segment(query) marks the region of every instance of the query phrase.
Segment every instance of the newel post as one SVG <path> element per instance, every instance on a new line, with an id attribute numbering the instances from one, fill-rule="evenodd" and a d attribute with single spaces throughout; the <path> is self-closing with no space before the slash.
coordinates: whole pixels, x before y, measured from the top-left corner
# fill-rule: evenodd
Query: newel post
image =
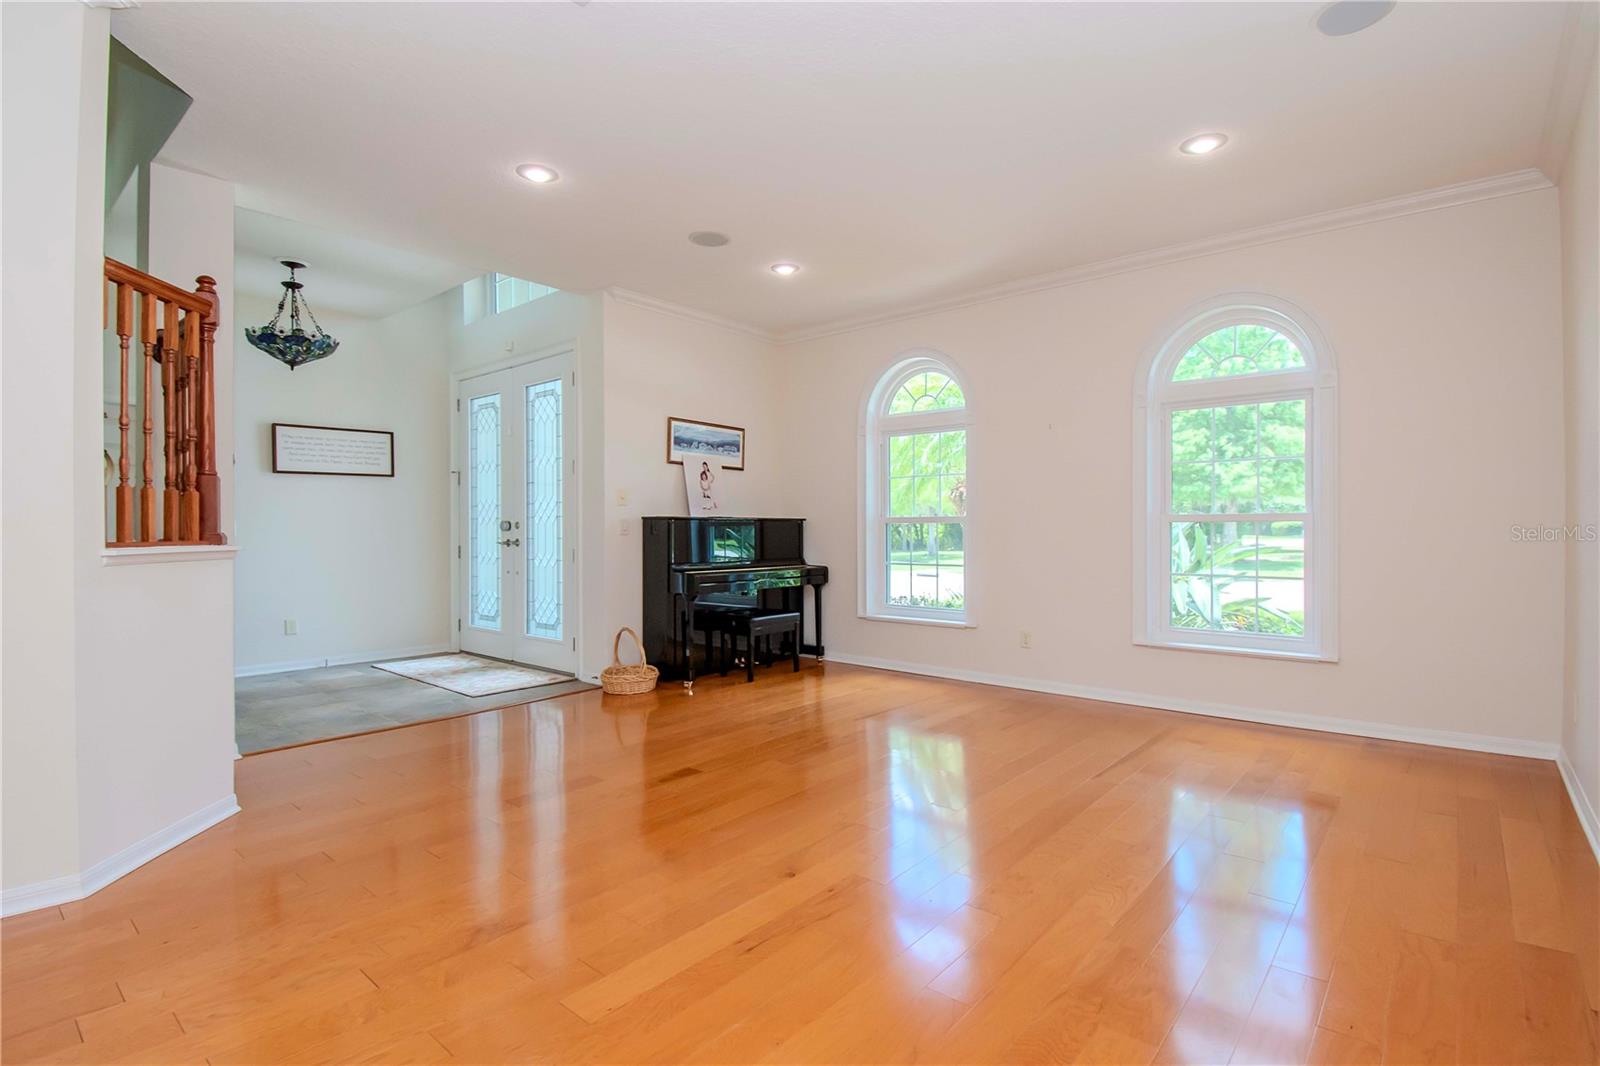
<path id="1" fill-rule="evenodd" d="M 214 277 L 203 275 L 196 278 L 196 292 L 210 304 L 201 321 L 201 352 L 198 389 L 199 419 L 199 457 L 198 488 L 200 499 L 199 540 L 205 543 L 220 544 L 227 542 L 220 530 L 220 481 L 216 467 L 215 421 L 215 384 L 214 339 L 220 320 L 220 304 Z"/>

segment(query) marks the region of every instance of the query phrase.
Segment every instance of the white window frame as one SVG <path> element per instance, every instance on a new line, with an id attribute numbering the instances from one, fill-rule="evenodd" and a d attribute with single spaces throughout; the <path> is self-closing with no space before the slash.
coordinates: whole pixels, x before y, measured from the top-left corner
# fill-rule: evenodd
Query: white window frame
<path id="1" fill-rule="evenodd" d="M 1257 293 L 1232 293 L 1193 306 L 1150 352 L 1136 373 L 1133 429 L 1134 643 L 1154 647 L 1330 662 L 1338 659 L 1337 446 L 1336 368 L 1332 348 L 1310 315 L 1287 301 Z M 1302 637 L 1181 629 L 1170 625 L 1170 419 L 1175 410 L 1270 402 L 1287 399 L 1306 400 L 1306 513 L 1229 515 L 1235 521 L 1303 521 L 1305 532 L 1305 631 Z M 1171 381 L 1174 370 L 1187 351 L 1204 336 L 1232 325 L 1260 325 L 1284 334 L 1301 350 L 1305 368 L 1178 382 Z"/>
<path id="2" fill-rule="evenodd" d="M 527 279 L 498 272 L 491 272 L 485 276 L 486 308 L 488 314 L 493 315 L 509 311 L 554 294 L 560 290 L 547 285 Z M 501 278 L 541 287 L 546 290 L 523 301 L 501 308 L 498 301 L 498 288 Z"/>
<path id="3" fill-rule="evenodd" d="M 866 619 L 958 628 L 975 628 L 975 605 L 973 511 L 974 432 L 973 397 L 968 377 L 945 355 L 930 350 L 902 354 L 874 379 L 866 395 L 858 438 L 861 476 L 858 488 L 862 507 L 858 548 L 859 597 L 858 616 Z M 889 468 L 889 436 L 951 430 L 966 431 L 966 513 L 958 518 L 963 530 L 963 608 L 954 610 L 889 604 L 886 589 Z M 945 374 L 961 388 L 965 407 L 888 416 L 887 408 L 899 386 L 911 377 L 929 370 Z M 891 521 L 919 523 L 922 519 L 895 517 Z M 929 516 L 927 522 L 951 521 L 950 517 Z"/>

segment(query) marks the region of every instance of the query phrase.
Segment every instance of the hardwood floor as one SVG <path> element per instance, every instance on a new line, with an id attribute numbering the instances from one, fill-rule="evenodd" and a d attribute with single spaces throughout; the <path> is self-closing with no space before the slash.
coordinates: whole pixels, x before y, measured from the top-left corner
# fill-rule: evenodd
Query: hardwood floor
<path id="1" fill-rule="evenodd" d="M 589 694 L 248 758 L 237 764 L 242 813 L 84 901 L 0 923 L 5 1062 L 589 1062 L 1594 1063 L 1600 906 L 1595 865 L 1552 764 L 1270 728 L 831 665 L 766 672 L 755 685 L 708 679 L 691 698 L 675 687 L 632 699 Z"/>

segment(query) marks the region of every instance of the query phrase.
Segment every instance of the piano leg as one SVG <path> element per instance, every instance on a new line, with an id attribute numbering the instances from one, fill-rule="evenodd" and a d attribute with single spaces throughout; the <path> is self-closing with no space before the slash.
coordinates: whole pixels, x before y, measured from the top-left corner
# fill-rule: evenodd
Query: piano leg
<path id="1" fill-rule="evenodd" d="M 691 598 L 687 604 L 684 639 L 682 646 L 684 650 L 685 670 L 683 685 L 687 693 L 692 695 L 695 678 L 695 672 L 693 638 L 695 613 L 695 601 Z"/>
<path id="2" fill-rule="evenodd" d="M 823 638 L 823 628 L 822 589 L 821 585 L 812 585 L 815 617 L 814 631 L 815 637 L 815 655 L 818 660 L 823 659 L 825 652 Z"/>

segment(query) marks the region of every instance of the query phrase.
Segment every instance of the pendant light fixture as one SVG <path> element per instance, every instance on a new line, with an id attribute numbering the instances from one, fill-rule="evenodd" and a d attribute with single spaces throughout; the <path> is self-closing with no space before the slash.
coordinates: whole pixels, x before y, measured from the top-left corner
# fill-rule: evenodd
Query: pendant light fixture
<path id="1" fill-rule="evenodd" d="M 340 341 L 323 331 L 301 293 L 304 285 L 296 280 L 295 272 L 305 268 L 305 264 L 283 259 L 280 263 L 289 270 L 289 279 L 281 283 L 285 291 L 270 322 L 263 326 L 246 328 L 246 337 L 252 345 L 284 363 L 292 370 L 299 366 L 332 355 Z M 312 332 L 306 333 L 301 320 L 302 311 L 311 322 Z M 287 307 L 289 314 L 288 330 L 282 330 L 279 325 Z"/>

